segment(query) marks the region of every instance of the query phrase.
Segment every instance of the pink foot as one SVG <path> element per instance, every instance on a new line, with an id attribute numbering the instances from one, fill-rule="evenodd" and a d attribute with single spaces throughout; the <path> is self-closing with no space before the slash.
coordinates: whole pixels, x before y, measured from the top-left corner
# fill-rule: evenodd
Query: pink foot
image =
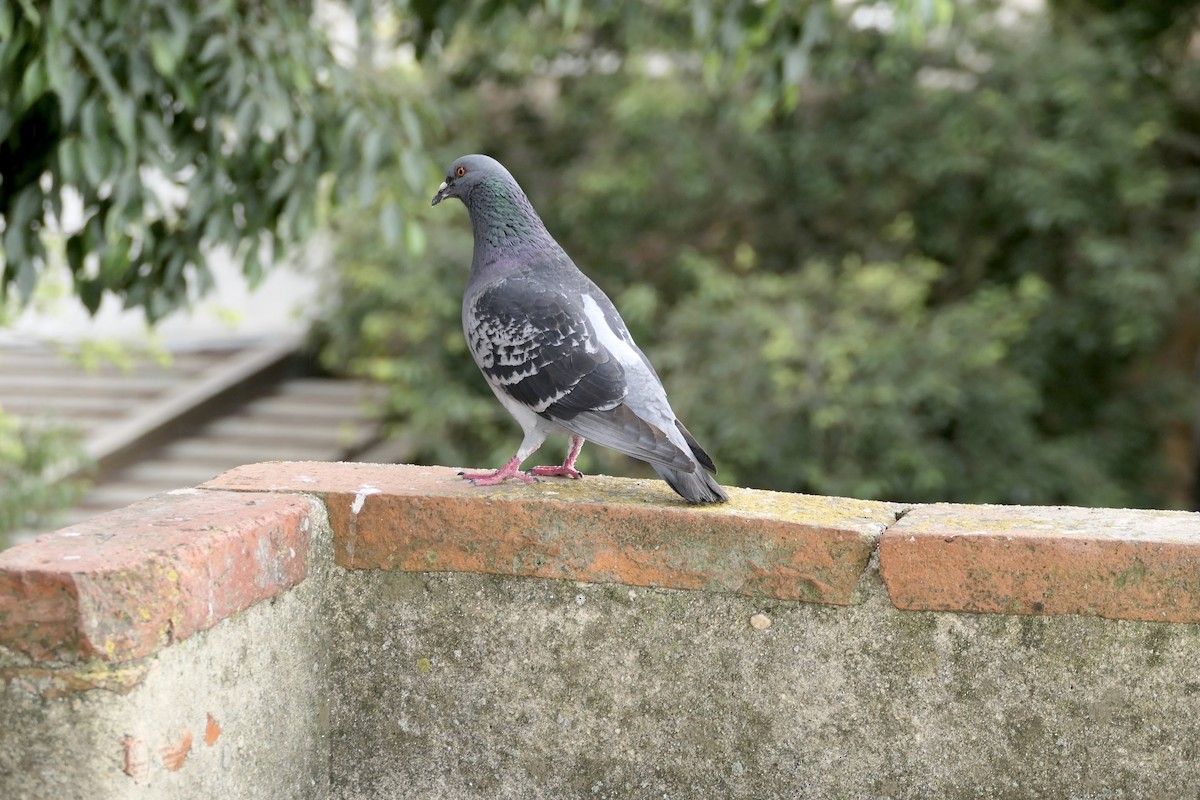
<path id="1" fill-rule="evenodd" d="M 583 477 L 582 473 L 571 466 L 562 465 L 556 466 L 538 466 L 531 469 L 530 473 L 537 476 L 552 477 L 567 477 L 573 479 L 579 479 Z"/>
<path id="2" fill-rule="evenodd" d="M 570 438 L 567 456 L 562 465 L 554 466 L 538 466 L 530 470 L 531 474 L 539 476 L 554 476 L 567 477 L 571 479 L 581 479 L 584 475 L 573 467 L 584 442 L 583 438 L 573 434 Z"/>
<path id="3" fill-rule="evenodd" d="M 528 484 L 534 483 L 535 479 L 520 470 L 520 462 L 514 457 L 501 468 L 493 472 L 465 472 L 459 473 L 461 477 L 475 485 L 482 486 L 498 485 L 511 478 L 517 478 Z"/>

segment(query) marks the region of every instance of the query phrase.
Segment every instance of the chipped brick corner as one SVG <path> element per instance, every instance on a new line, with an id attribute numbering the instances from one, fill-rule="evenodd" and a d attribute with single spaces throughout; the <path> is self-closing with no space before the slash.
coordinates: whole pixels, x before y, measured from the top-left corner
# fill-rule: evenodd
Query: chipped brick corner
<path id="1" fill-rule="evenodd" d="M 302 581 L 308 572 L 311 531 L 310 502 L 300 496 L 184 490 L 159 495 L 0 553 L 0 646 L 11 654 L 0 667 L 0 675 L 50 694 L 95 687 L 124 690 L 137 683 L 141 674 L 140 660 L 169 644 L 209 628 L 256 603 L 275 596 Z"/>

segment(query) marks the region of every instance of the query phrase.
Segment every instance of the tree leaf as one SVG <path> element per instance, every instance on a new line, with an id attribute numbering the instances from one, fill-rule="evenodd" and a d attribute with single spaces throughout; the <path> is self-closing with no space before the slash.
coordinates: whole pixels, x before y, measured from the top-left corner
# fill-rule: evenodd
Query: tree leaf
<path id="1" fill-rule="evenodd" d="M 385 243 L 391 247 L 399 244 L 403 231 L 404 218 L 399 205 L 393 201 L 388 201 L 381 206 L 379 220 L 380 228 Z"/>
<path id="2" fill-rule="evenodd" d="M 267 198 L 272 201 L 277 201 L 281 199 L 292 190 L 296 183 L 296 179 L 300 169 L 295 165 L 290 165 L 278 171 L 267 193 Z"/>
<path id="3" fill-rule="evenodd" d="M 256 129 L 259 116 L 259 110 L 257 104 L 248 100 L 238 107 L 234 120 L 240 147 L 247 147 L 250 142 L 257 137 Z"/>
<path id="4" fill-rule="evenodd" d="M 404 229 L 405 233 L 405 246 L 408 253 L 411 257 L 418 259 L 424 255 L 427 245 L 427 237 L 423 226 L 417 221 L 410 218 L 406 221 Z"/>
<path id="5" fill-rule="evenodd" d="M 28 228 L 32 222 L 40 216 L 43 199 L 42 189 L 36 184 L 28 184 L 15 197 L 8 211 L 6 222 L 6 230 Z"/>
<path id="6" fill-rule="evenodd" d="M 16 278 L 16 285 L 20 304 L 24 305 L 30 300 L 38 281 L 38 270 L 34 259 L 27 254 L 19 260 Z"/>
<path id="7" fill-rule="evenodd" d="M 0 5 L 0 40 L 12 38 L 14 29 L 14 8 L 6 2 Z"/>
<path id="8" fill-rule="evenodd" d="M 247 279 L 248 285 L 252 291 L 261 283 L 264 273 L 260 249 L 257 242 L 252 242 L 247 251 L 243 264 L 243 273 Z"/>
<path id="9" fill-rule="evenodd" d="M 83 179 L 83 167 L 80 151 L 79 141 L 76 136 L 69 139 L 64 139 L 59 145 L 59 184 L 68 186 L 76 184 Z"/>
<path id="10" fill-rule="evenodd" d="M 207 39 L 198 54 L 197 59 L 201 64 L 209 64 L 218 61 L 218 57 L 226 53 L 230 47 L 227 39 L 224 35 L 218 34 L 214 34 Z"/>
<path id="11" fill-rule="evenodd" d="M 127 146 L 131 148 L 135 147 L 137 142 L 136 107 L 132 97 L 122 95 L 112 100 L 112 119 L 119 138 Z"/>
<path id="12" fill-rule="evenodd" d="M 183 50 L 177 37 L 166 31 L 153 31 L 149 37 L 149 44 L 152 61 L 156 69 L 167 78 L 173 77 L 180 59 L 183 54 Z"/>
<path id="13" fill-rule="evenodd" d="M 29 255 L 25 240 L 28 233 L 23 229 L 14 225 L 5 229 L 2 240 L 7 273 L 21 270 L 28 259 Z"/>
<path id="14" fill-rule="evenodd" d="M 40 26 L 41 22 L 41 17 L 39 13 L 31 0 L 17 0 L 23 11 L 25 18 L 36 27 Z"/>
<path id="15" fill-rule="evenodd" d="M 66 27 L 69 37 L 76 48 L 82 55 L 111 101 L 115 102 L 122 97 L 123 93 L 110 68 L 108 61 L 103 52 L 94 42 L 86 38 L 78 21 L 73 21 Z"/>
<path id="16" fill-rule="evenodd" d="M 63 122 L 68 125 L 74 123 L 79 112 L 80 106 L 88 91 L 89 87 L 87 80 L 81 73 L 74 69 L 66 73 L 63 86 L 59 92 L 60 104 Z"/>
<path id="17" fill-rule="evenodd" d="M 78 276 L 82 274 L 84 269 L 84 261 L 86 254 L 85 234 L 81 231 L 68 237 L 65 243 L 65 252 L 68 265 L 73 275 Z"/>
<path id="18" fill-rule="evenodd" d="M 77 293 L 81 301 L 90 314 L 93 315 L 97 312 L 103 297 L 103 289 L 101 284 L 98 280 L 88 279 L 80 281 L 78 279 L 75 285 Z"/>
<path id="19" fill-rule="evenodd" d="M 46 91 L 49 85 L 45 62 L 41 60 L 36 60 L 27 67 L 22 79 L 19 91 L 20 107 L 27 108 L 39 99 Z"/>
<path id="20" fill-rule="evenodd" d="M 297 142 L 302 153 L 309 151 L 314 145 L 316 130 L 316 125 L 311 117 L 305 116 L 300 119 L 297 128 Z"/>
<path id="21" fill-rule="evenodd" d="M 364 137 L 362 153 L 364 169 L 372 172 L 380 167 L 383 161 L 387 145 L 384 131 L 378 128 L 374 128 L 366 132 Z"/>

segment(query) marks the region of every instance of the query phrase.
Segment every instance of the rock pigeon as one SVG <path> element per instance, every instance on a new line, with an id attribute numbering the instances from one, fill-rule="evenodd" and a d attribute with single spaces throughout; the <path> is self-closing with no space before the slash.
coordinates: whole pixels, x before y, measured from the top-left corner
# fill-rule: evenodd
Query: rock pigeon
<path id="1" fill-rule="evenodd" d="M 455 160 L 431 202 L 435 206 L 446 198 L 459 198 L 468 208 L 474 235 L 474 252 L 462 308 L 463 326 L 471 354 L 500 402 L 522 427 L 524 437 L 515 455 L 496 472 L 463 473 L 463 477 L 479 485 L 499 484 L 513 477 L 531 483 L 535 476 L 581 477 L 574 464 L 585 440 L 590 440 L 649 463 L 675 491 L 691 503 L 725 502 L 728 496 L 714 478 L 715 464 L 674 414 L 660 379 L 604 292 L 581 272 L 548 231 L 513 176 L 497 161 L 485 155 L 468 155 Z M 554 432 L 569 436 L 568 454 L 561 466 L 538 466 L 524 474 L 519 466 Z"/>

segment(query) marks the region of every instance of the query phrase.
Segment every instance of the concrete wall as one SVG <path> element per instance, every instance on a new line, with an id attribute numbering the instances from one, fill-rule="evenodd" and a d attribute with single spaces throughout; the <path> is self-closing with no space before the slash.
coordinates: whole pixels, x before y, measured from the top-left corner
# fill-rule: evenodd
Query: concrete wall
<path id="1" fill-rule="evenodd" d="M 1168 512 L 899 505 L 734 490 L 730 506 L 684 507 L 656 482 L 595 478 L 486 489 L 464 486 L 451 469 L 279 463 L 241 467 L 194 492 L 165 495 L 0 555 L 0 797 L 667 798 L 1182 798 L 1200 794 L 1200 515 Z"/>
<path id="2" fill-rule="evenodd" d="M 330 704 L 328 577 L 332 569 L 329 528 L 321 503 L 304 498 L 285 498 L 268 509 L 248 505 L 245 496 L 216 493 L 160 497 L 5 553 L 0 566 L 0 674 L 6 682 L 0 698 L 0 799 L 235 798 L 329 798 Z M 181 529 L 199 545 L 188 554 L 172 554 L 156 528 Z M 307 550 L 304 576 L 296 582 L 282 581 L 293 545 Z M 274 527 L 284 545 L 280 560 L 253 533 Z M 121 540 L 137 538 L 147 569 L 121 555 Z M 73 614 L 52 606 L 44 587 L 54 595 L 78 593 Z M 53 579 L 55 566 L 80 564 L 72 587 Z M 183 638 L 192 618 L 203 631 Z M 223 531 L 213 522 L 213 514 L 227 522 Z M 75 636 L 56 633 L 75 625 Z M 197 576 L 189 588 L 188 569 Z"/>

